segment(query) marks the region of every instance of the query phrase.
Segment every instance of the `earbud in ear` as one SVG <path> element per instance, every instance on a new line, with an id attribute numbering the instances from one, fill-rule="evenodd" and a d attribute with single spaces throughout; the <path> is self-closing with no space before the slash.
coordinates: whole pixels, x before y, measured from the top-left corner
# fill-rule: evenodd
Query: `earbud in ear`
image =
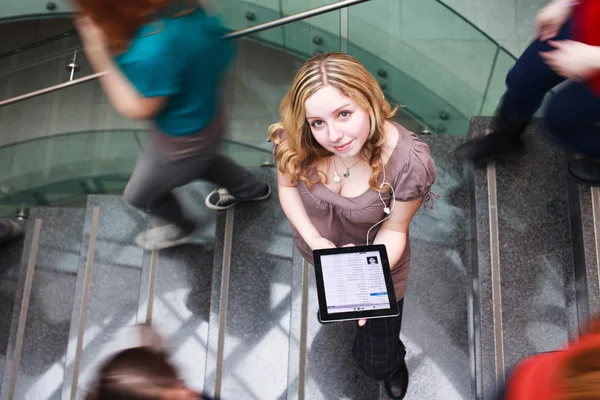
<path id="1" fill-rule="evenodd" d="M 385 214 L 390 214 L 390 209 L 389 207 L 385 207 L 383 210 Z"/>

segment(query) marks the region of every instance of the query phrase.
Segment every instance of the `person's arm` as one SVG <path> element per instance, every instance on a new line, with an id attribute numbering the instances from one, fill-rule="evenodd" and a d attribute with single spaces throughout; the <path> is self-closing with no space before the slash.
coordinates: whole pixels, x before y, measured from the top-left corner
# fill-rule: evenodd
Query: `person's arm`
<path id="1" fill-rule="evenodd" d="M 537 33 L 539 40 L 544 41 L 551 39 L 556 36 L 562 27 L 566 22 L 572 13 L 572 9 L 576 2 L 571 0 L 553 0 L 538 12 L 535 22 Z"/>
<path id="2" fill-rule="evenodd" d="M 600 70 L 600 47 L 588 45 L 580 42 L 568 40 L 560 41 L 548 41 L 549 45 L 555 49 L 551 51 L 539 53 L 546 63 L 559 75 L 574 81 L 585 81 L 595 76 Z"/>
<path id="3" fill-rule="evenodd" d="M 374 240 L 373 244 L 385 244 L 390 266 L 393 269 L 399 261 L 406 248 L 409 226 L 413 217 L 423 203 L 423 198 L 419 198 L 412 201 L 402 202 L 394 200 L 395 204 L 389 218 L 383 223 Z"/>
<path id="4" fill-rule="evenodd" d="M 332 248 L 336 247 L 332 242 L 327 239 L 322 237 L 312 223 L 301 200 L 297 186 L 292 183 L 290 179 L 278 170 L 278 191 L 281 206 L 286 216 L 290 222 L 299 233 L 306 243 L 312 250 L 322 248 Z"/>
<path id="5" fill-rule="evenodd" d="M 159 114 L 164 108 L 168 102 L 168 97 L 143 97 L 117 66 L 106 46 L 102 31 L 89 18 L 85 17 L 77 20 L 76 24 L 82 40 L 85 53 L 93 69 L 97 72 L 108 72 L 100 78 L 100 82 L 111 104 L 120 114 L 131 119 L 149 119 Z"/>

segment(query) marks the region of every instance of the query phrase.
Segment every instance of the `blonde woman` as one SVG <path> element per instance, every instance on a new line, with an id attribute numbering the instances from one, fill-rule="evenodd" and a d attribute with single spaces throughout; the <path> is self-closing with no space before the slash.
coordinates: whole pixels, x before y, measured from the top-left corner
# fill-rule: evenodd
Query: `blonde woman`
<path id="1" fill-rule="evenodd" d="M 282 208 L 292 225 L 295 245 L 306 259 L 313 263 L 312 253 L 314 249 L 371 244 L 386 244 L 399 306 L 401 311 L 408 277 L 410 257 L 409 225 L 417 210 L 431 198 L 431 187 L 436 177 L 435 166 L 427 146 L 412 133 L 391 120 L 397 110 L 391 107 L 373 76 L 355 59 L 342 53 L 328 53 L 315 56 L 300 68 L 280 106 L 281 122 L 272 126 L 269 131 L 278 165 L 279 196 Z M 402 316 L 359 321 L 352 352 L 361 369 L 373 379 L 384 380 L 387 393 L 393 399 L 403 399 L 408 385 L 408 371 L 404 359 L 406 352 L 400 337 Z"/>

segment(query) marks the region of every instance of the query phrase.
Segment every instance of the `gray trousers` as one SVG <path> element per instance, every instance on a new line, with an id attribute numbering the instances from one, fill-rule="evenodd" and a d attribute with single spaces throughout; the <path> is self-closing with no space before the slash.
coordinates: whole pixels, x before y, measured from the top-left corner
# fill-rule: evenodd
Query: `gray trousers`
<path id="1" fill-rule="evenodd" d="M 177 198 L 172 192 L 176 188 L 183 186 L 195 180 L 206 180 L 228 190 L 230 194 L 242 200 L 255 198 L 265 193 L 267 184 L 257 178 L 247 170 L 219 154 L 208 155 L 204 154 L 181 159 L 176 159 L 162 152 L 150 143 L 138 161 L 132 176 L 124 192 L 124 198 L 131 205 L 145 212 L 156 216 L 169 223 L 175 224 L 183 230 L 189 233 L 196 229 L 194 223 L 184 217 Z"/>

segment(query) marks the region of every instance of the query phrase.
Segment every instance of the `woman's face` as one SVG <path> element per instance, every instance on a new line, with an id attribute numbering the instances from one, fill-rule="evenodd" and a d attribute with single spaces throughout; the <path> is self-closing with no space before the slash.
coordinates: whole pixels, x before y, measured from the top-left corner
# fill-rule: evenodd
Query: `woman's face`
<path id="1" fill-rule="evenodd" d="M 370 120 L 368 112 L 336 88 L 329 86 L 325 86 L 308 98 L 305 103 L 306 113 L 306 118 L 311 128 L 313 136 L 322 147 L 343 158 L 352 158 L 359 154 L 369 136 L 370 130 Z"/>

